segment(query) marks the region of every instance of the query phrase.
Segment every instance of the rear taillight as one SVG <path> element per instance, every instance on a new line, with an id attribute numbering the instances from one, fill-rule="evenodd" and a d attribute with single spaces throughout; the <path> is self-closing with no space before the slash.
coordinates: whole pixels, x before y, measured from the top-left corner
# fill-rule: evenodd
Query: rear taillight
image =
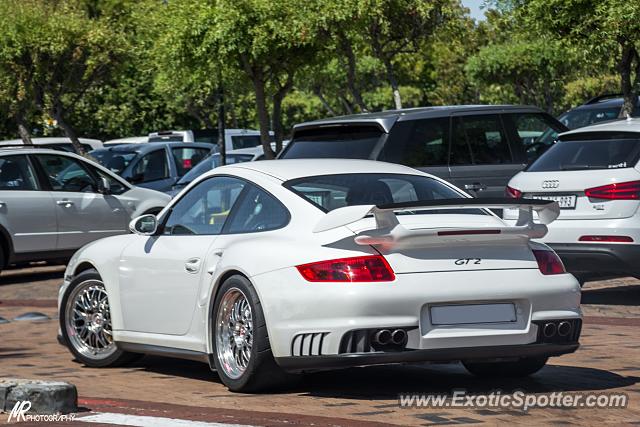
<path id="1" fill-rule="evenodd" d="M 374 282 L 393 281 L 395 278 L 395 274 L 383 256 L 377 255 L 365 256 L 330 260 L 306 264 L 297 266 L 297 269 L 306 280 L 312 282 Z"/>
<path id="2" fill-rule="evenodd" d="M 540 272 L 544 275 L 548 275 L 561 274 L 566 273 L 565 268 L 561 260 L 555 252 L 548 250 L 533 250 L 533 253 L 537 261 Z"/>
<path id="3" fill-rule="evenodd" d="M 507 186 L 505 190 L 505 193 L 507 197 L 514 198 L 521 198 L 522 196 L 522 191 L 519 190 L 511 187 L 509 186 Z"/>
<path id="4" fill-rule="evenodd" d="M 602 235 L 587 235 L 579 237 L 579 241 L 586 242 L 608 242 L 625 243 L 629 243 L 634 241 L 632 237 L 628 236 L 603 235 Z"/>
<path id="5" fill-rule="evenodd" d="M 631 182 L 616 183 L 590 188 L 585 190 L 585 195 L 590 198 L 618 200 L 636 200 L 640 199 L 640 181 L 629 181 Z"/>

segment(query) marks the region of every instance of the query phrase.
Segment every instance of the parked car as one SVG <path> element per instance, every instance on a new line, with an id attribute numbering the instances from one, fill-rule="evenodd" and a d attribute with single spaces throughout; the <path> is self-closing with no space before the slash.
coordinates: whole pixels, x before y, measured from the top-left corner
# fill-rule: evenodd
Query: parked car
<path id="1" fill-rule="evenodd" d="M 509 179 L 555 142 L 558 133 L 568 129 L 538 108 L 522 106 L 451 106 L 397 110 L 332 118 L 295 125 L 291 141 L 279 157 L 283 159 L 306 158 L 350 158 L 379 160 L 407 165 L 440 177 L 478 197 L 501 197 Z"/>
<path id="2" fill-rule="evenodd" d="M 171 131 L 167 131 L 150 133 L 148 137 L 150 142 L 206 142 L 217 146 L 218 138 L 218 134 L 217 130 L 188 130 L 178 131 L 175 130 Z M 246 129 L 225 129 L 225 147 L 227 151 L 246 148 L 257 147 L 261 145 L 260 136 L 260 132 L 256 130 Z M 273 131 L 269 134 L 273 137 Z"/>
<path id="3" fill-rule="evenodd" d="M 212 149 L 211 145 L 204 143 L 190 143 L 171 142 L 167 143 L 127 144 L 107 147 L 88 153 L 104 166 L 133 184 L 139 186 L 165 192 L 171 189 L 176 182 L 210 153 Z"/>
<path id="4" fill-rule="evenodd" d="M 508 192 L 511 197 L 523 197 L 558 201 L 561 211 L 558 221 L 549 226 L 549 232 L 542 240 L 557 251 L 568 270 L 576 275 L 582 281 L 598 277 L 633 276 L 640 277 L 640 163 L 640 119 L 630 119 L 589 126 L 561 134 L 560 141 L 522 172 L 518 174 L 509 182 Z M 505 211 L 505 220 L 515 221 L 516 212 Z"/>
<path id="5" fill-rule="evenodd" d="M 158 213 L 169 201 L 171 197 L 155 191 L 134 187 L 116 175 L 99 165 L 72 153 L 47 149 L 25 147 L 21 148 L 0 148 L 0 269 L 12 264 L 34 261 L 61 260 L 67 259 L 80 247 L 94 240 L 111 235 L 127 233 L 129 220 L 143 213 Z"/>
<path id="6" fill-rule="evenodd" d="M 137 144 L 150 142 L 148 136 L 135 136 L 133 137 L 127 137 L 116 139 L 110 140 L 103 142 L 103 146 L 112 146 L 128 144 Z"/>
<path id="7" fill-rule="evenodd" d="M 581 323 L 579 283 L 565 271 L 557 255 L 544 244 L 529 241 L 544 234 L 548 225 L 560 212 L 556 202 L 474 199 L 444 181 L 407 167 L 374 161 L 313 159 L 248 162 L 213 169 L 181 192 L 158 216 L 146 215 L 131 222 L 133 234 L 104 239 L 84 247 L 70 260 L 59 295 L 61 341 L 78 361 L 94 368 L 123 364 L 142 352 L 207 361 L 231 391 L 260 391 L 287 381 L 292 373 L 378 364 L 461 361 L 470 372 L 482 376 L 525 376 L 542 369 L 548 358 L 577 350 Z M 487 209 L 498 207 L 521 207 L 521 224 L 511 228 Z M 531 209 L 539 215 L 540 223 L 534 223 Z"/>
<path id="8" fill-rule="evenodd" d="M 564 113 L 559 116 L 557 119 L 570 129 L 575 129 L 591 125 L 596 123 L 618 119 L 620 115 L 620 111 L 623 105 L 623 99 L 621 94 L 607 94 L 592 98 L 583 104 Z M 632 115 L 633 116 L 640 116 L 640 96 Z"/>
<path id="9" fill-rule="evenodd" d="M 180 179 L 167 193 L 173 197 L 181 190 L 201 175 L 217 167 L 221 166 L 221 157 L 219 153 L 211 153 L 209 156 L 202 160 L 199 164 L 195 166 Z M 264 151 L 261 145 L 260 147 L 244 148 L 245 149 L 232 150 L 226 153 L 226 164 L 232 164 L 260 160 L 264 159 Z"/>
<path id="10" fill-rule="evenodd" d="M 40 138 L 32 138 L 32 144 L 41 148 L 46 148 L 57 149 L 71 152 L 75 152 L 72 144 L 69 138 L 65 137 L 42 137 Z M 95 139 L 79 138 L 80 143 L 87 152 L 96 149 L 104 147 L 102 141 Z M 9 146 L 24 145 L 22 139 L 14 139 L 12 140 L 8 140 L 0 141 L 0 146 Z"/>

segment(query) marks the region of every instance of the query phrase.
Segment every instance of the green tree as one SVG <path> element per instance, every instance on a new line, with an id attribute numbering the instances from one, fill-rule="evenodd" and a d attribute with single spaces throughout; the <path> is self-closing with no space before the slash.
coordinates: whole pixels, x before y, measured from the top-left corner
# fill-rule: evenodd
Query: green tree
<path id="1" fill-rule="evenodd" d="M 45 2 L 34 0 L 25 0 L 17 2 L 10 0 L 0 0 L 0 73 L 13 74 L 18 79 L 17 86 L 24 91 L 41 111 L 55 119 L 58 125 L 71 140 L 76 150 L 81 153 L 85 152 L 78 140 L 77 132 L 68 118 L 90 90 L 107 82 L 113 71 L 122 61 L 127 52 L 126 39 L 112 20 L 99 18 L 91 19 L 80 3 L 72 1 Z"/>

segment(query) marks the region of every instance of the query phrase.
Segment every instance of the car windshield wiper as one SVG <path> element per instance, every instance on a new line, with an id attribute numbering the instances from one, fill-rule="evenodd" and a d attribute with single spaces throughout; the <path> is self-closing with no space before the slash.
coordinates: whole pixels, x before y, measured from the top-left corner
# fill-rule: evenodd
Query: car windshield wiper
<path id="1" fill-rule="evenodd" d="M 598 166 L 581 164 L 570 164 L 568 165 L 560 165 L 560 170 L 566 171 L 579 170 L 598 169 L 602 169 L 603 167 L 602 166 Z"/>

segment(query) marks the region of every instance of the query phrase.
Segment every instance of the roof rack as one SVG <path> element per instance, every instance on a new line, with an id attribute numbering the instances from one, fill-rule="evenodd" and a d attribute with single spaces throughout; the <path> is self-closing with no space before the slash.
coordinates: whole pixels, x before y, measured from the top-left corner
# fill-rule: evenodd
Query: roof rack
<path id="1" fill-rule="evenodd" d="M 618 98 L 624 96 L 620 93 L 612 93 L 610 94 L 603 94 L 592 98 L 588 100 L 584 103 L 584 105 L 588 105 L 595 104 L 604 100 L 614 98 Z"/>

